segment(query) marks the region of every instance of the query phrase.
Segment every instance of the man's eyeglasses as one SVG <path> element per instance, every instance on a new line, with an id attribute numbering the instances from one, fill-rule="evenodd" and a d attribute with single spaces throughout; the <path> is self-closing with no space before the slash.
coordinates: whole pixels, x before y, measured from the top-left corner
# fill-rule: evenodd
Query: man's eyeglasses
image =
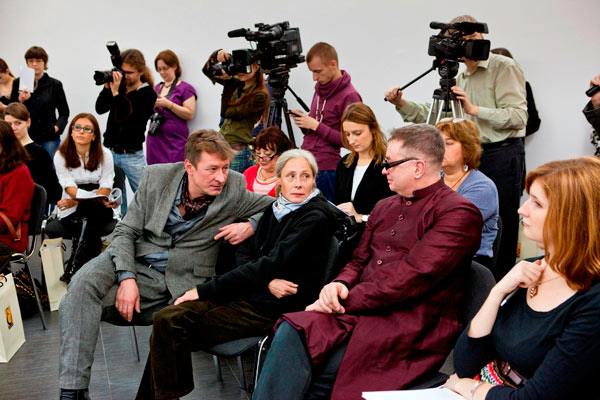
<path id="1" fill-rule="evenodd" d="M 277 153 L 270 155 L 264 155 L 256 153 L 254 153 L 254 157 L 258 160 L 264 161 L 266 162 L 270 161 L 277 156 Z"/>
<path id="2" fill-rule="evenodd" d="M 394 167 L 402 164 L 406 162 L 414 160 L 418 160 L 418 158 L 411 157 L 409 158 L 403 159 L 401 160 L 389 162 L 386 158 L 383 162 L 382 165 L 384 169 L 388 170 Z"/>
<path id="3" fill-rule="evenodd" d="M 89 134 L 94 133 L 94 129 L 90 127 L 85 127 L 78 125 L 76 125 L 72 127 L 73 132 L 74 131 L 79 132 L 83 131 L 84 133 Z"/>

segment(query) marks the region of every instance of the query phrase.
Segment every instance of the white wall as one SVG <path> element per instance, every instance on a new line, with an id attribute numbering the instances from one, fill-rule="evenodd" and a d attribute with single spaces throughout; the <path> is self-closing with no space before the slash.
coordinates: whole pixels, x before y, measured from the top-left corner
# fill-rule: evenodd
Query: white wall
<path id="1" fill-rule="evenodd" d="M 17 74 L 27 47 L 41 45 L 49 54 L 49 74 L 63 82 L 72 114 L 93 110 L 98 90 L 92 79 L 93 70 L 111 67 L 105 41 L 116 40 L 122 50 L 132 47 L 142 50 L 150 66 L 159 51 L 170 48 L 178 54 L 184 70 L 183 78 L 197 89 L 199 96 L 197 113 L 191 124 L 192 128 L 214 128 L 218 120 L 220 88 L 212 85 L 201 73 L 201 67 L 211 51 L 221 47 L 232 49 L 248 47 L 246 40 L 226 38 L 227 31 L 242 27 L 251 28 L 255 22 L 273 23 L 288 20 L 300 29 L 305 52 L 317 41 L 327 41 L 337 47 L 342 68 L 348 70 L 365 103 L 372 107 L 386 131 L 403 124 L 393 107 L 383 101 L 383 93 L 389 87 L 406 83 L 430 66 L 433 59 L 427 55 L 428 37 L 436 32 L 427 27 L 432 20 L 447 22 L 456 15 L 468 13 L 489 25 L 492 47 L 510 48 L 532 86 L 542 122 L 540 131 L 527 141 L 527 160 L 529 170 L 549 160 L 594 153 L 588 139 L 591 129 L 580 112 L 587 100 L 584 93 L 592 76 L 600 72 L 600 53 L 597 41 L 600 36 L 600 0 L 563 1 L 554 0 L 456 1 L 361 0 L 245 1 L 155 0 L 137 1 L 68 1 L 0 0 L 0 55 Z M 305 63 L 291 72 L 290 86 L 307 102 L 311 100 L 313 84 Z M 406 99 L 428 101 L 439 77 L 433 73 L 405 91 Z M 289 108 L 298 108 L 296 101 L 288 94 Z"/>

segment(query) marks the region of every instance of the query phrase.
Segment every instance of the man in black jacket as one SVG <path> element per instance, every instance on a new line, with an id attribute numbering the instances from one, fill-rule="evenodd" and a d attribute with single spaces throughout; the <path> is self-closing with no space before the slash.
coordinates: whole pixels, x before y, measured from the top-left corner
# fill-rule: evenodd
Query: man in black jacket
<path id="1" fill-rule="evenodd" d="M 588 121 L 592 126 L 594 130 L 591 136 L 591 143 L 595 146 L 596 150 L 595 155 L 600 157 L 600 90 L 597 90 L 594 95 L 592 95 L 589 102 L 588 102 L 583 110 L 583 113 Z M 590 82 L 590 87 L 596 86 L 600 86 L 600 74 L 593 78 Z"/>
<path id="2" fill-rule="evenodd" d="M 133 192 L 137 191 L 146 162 L 143 152 L 143 145 L 147 123 L 153 111 L 157 96 L 152 86 L 153 82 L 150 72 L 145 63 L 144 57 L 140 51 L 133 49 L 129 49 L 122 52 L 123 63 L 121 69 L 125 75 L 118 71 L 112 71 L 112 81 L 105 84 L 96 101 L 96 110 L 100 115 L 109 112 L 106 131 L 104 133 L 104 146 L 112 151 L 115 165 L 119 166 L 128 180 Z M 124 189 L 121 210 L 121 214 L 125 215 L 127 208 L 126 192 Z"/>

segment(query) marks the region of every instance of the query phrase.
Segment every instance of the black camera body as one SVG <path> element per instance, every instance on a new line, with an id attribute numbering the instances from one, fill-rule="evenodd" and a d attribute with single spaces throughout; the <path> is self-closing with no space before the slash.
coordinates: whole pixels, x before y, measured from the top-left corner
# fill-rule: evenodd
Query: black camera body
<path id="1" fill-rule="evenodd" d="M 255 23 L 256 31 L 242 28 L 228 32 L 228 37 L 243 37 L 247 40 L 256 42 L 256 50 L 247 49 L 239 51 L 238 62 L 234 54 L 232 57 L 237 68 L 241 68 L 242 64 L 251 65 L 256 60 L 266 74 L 280 70 L 288 70 L 305 61 L 302 51 L 302 47 L 299 28 L 291 28 L 288 21 L 278 23 L 269 25 L 262 23 Z M 247 55 L 242 56 L 242 51 L 246 51 Z"/>
<path id="2" fill-rule="evenodd" d="M 431 22 L 429 26 L 433 29 L 441 29 L 440 34 L 431 36 L 429 42 L 428 54 L 435 57 L 439 60 L 443 60 L 458 61 L 464 58 L 472 60 L 488 60 L 490 48 L 490 41 L 482 39 L 474 39 L 464 40 L 463 37 L 477 32 L 484 33 L 488 33 L 488 28 L 486 23 L 460 22 L 452 24 L 448 24 L 437 22 Z"/>
<path id="3" fill-rule="evenodd" d="M 99 71 L 95 71 L 93 78 L 96 85 L 102 85 L 113 81 L 112 72 L 117 71 L 124 75 L 124 73 L 121 68 L 123 61 L 118 45 L 115 41 L 108 41 L 106 46 L 111 56 L 111 61 L 113 66 L 112 70 Z"/>
<path id="4" fill-rule="evenodd" d="M 252 71 L 251 65 L 255 62 L 255 51 L 251 49 L 241 49 L 237 50 L 233 50 L 229 59 L 223 62 L 211 65 L 208 69 L 209 76 L 213 78 L 221 74 L 223 70 L 227 75 L 232 76 L 238 73 L 251 73 Z"/>

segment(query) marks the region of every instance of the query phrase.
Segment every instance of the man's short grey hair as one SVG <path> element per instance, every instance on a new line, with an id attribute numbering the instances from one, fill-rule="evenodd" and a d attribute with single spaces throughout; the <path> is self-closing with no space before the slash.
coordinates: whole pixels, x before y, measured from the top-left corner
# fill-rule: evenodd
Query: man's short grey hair
<path id="1" fill-rule="evenodd" d="M 276 163 L 276 176 L 281 179 L 282 170 L 288 161 L 295 158 L 304 158 L 309 164 L 313 173 L 313 176 L 316 177 L 318 170 L 317 163 L 315 158 L 312 153 L 308 151 L 300 149 L 293 149 L 286 151 L 280 155 Z"/>
<path id="2" fill-rule="evenodd" d="M 473 16 L 469 15 L 460 15 L 462 16 L 458 16 L 452 19 L 450 22 L 452 24 L 460 22 L 467 22 L 476 23 L 478 22 Z"/>
<path id="3" fill-rule="evenodd" d="M 418 153 L 418 156 L 423 157 L 430 162 L 441 167 L 445 152 L 445 144 L 441 134 L 434 126 L 426 124 L 414 124 L 392 130 L 388 143 L 394 141 L 402 141 L 404 149 Z"/>

